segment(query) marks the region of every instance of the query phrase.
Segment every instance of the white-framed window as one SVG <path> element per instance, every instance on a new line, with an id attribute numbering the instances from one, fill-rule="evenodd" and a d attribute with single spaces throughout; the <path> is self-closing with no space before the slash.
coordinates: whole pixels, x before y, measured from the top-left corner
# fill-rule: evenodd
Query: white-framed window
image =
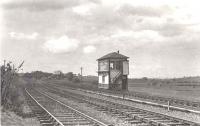
<path id="1" fill-rule="evenodd" d="M 114 69 L 114 62 L 110 62 L 110 68 L 111 70 Z"/>

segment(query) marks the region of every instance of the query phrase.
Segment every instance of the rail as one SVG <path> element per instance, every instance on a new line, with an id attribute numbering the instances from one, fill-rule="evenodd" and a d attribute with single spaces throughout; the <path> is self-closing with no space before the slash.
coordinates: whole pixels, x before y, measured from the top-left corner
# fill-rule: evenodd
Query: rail
<path id="1" fill-rule="evenodd" d="M 48 110 L 43 107 L 32 95 L 28 92 L 26 88 L 25 89 L 26 93 L 35 101 L 38 105 L 39 106 L 47 113 L 61 126 L 64 126 L 60 121 L 49 112 L 48 111 Z"/>
<path id="2" fill-rule="evenodd" d="M 67 105 L 62 102 L 55 99 L 44 93 L 40 92 L 40 93 L 53 100 L 60 104 L 61 104 L 66 107 L 69 108 L 74 111 L 81 115 L 82 115 L 93 121 L 98 123 L 102 125 L 103 126 L 108 126 L 108 125 L 102 122 L 98 121 L 98 120 L 91 117 L 73 108 Z"/>

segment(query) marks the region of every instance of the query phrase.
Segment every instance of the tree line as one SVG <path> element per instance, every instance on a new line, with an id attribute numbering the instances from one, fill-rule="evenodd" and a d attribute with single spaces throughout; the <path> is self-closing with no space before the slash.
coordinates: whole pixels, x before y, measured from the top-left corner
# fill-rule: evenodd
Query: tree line
<path id="1" fill-rule="evenodd" d="M 25 73 L 24 72 L 23 77 L 29 78 L 40 79 L 62 79 L 66 78 L 70 81 L 76 82 L 80 82 L 81 76 L 79 74 L 77 75 L 72 72 L 64 73 L 61 71 L 55 71 L 54 73 L 50 73 L 41 71 L 34 71 L 29 73 Z"/>

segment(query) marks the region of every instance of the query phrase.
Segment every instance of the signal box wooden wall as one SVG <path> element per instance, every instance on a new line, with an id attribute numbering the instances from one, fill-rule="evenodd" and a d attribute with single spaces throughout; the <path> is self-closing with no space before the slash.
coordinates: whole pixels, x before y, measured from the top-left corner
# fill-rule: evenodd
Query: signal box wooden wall
<path id="1" fill-rule="evenodd" d="M 130 58 L 121 54 L 120 55 L 118 50 L 118 52 L 113 52 L 106 55 L 98 59 L 97 58 L 98 64 L 98 88 L 101 88 L 115 90 L 128 90 L 128 81 L 129 67 L 129 63 L 128 58 Z"/>

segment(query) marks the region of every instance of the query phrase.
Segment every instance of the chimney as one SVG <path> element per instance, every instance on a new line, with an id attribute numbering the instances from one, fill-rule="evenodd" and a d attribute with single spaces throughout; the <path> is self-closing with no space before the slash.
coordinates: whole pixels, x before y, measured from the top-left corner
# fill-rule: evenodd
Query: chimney
<path id="1" fill-rule="evenodd" d="M 119 50 L 117 52 L 119 55 Z"/>

